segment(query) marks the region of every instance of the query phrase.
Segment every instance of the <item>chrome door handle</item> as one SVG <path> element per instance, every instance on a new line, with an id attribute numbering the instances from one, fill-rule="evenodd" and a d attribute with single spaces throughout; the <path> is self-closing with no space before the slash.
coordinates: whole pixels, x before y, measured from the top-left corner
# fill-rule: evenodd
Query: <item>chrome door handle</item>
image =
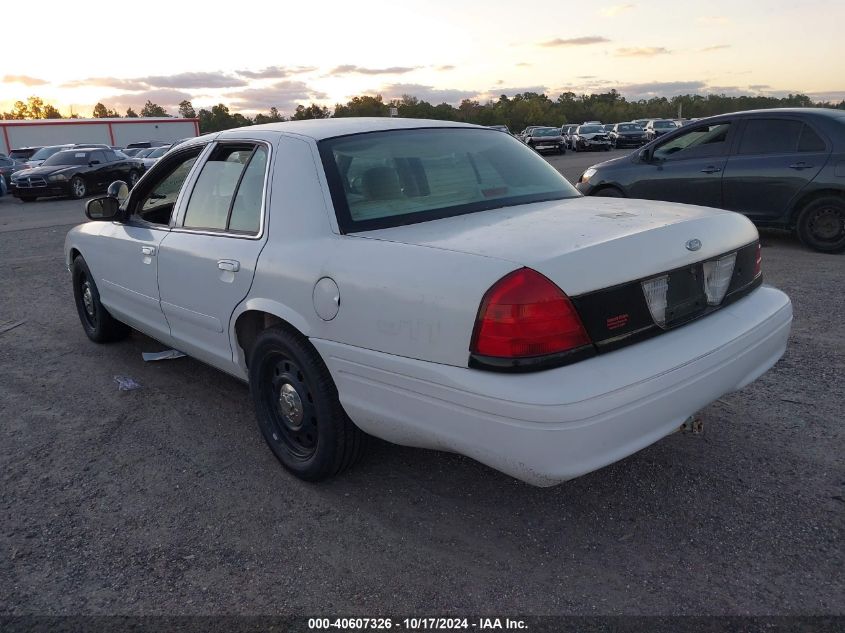
<path id="1" fill-rule="evenodd" d="M 156 254 L 156 248 L 153 246 L 142 246 L 141 249 L 142 254 L 146 256 L 155 256 Z"/>
<path id="2" fill-rule="evenodd" d="M 721 172 L 721 168 L 719 168 L 715 166 L 709 166 L 701 170 L 702 173 L 710 174 L 715 173 Z"/>
<path id="3" fill-rule="evenodd" d="M 790 169 L 801 170 L 811 168 L 813 167 L 813 165 L 803 162 L 803 161 L 801 162 L 794 163 L 790 165 L 789 166 Z"/>
<path id="4" fill-rule="evenodd" d="M 238 272 L 240 268 L 240 263 L 235 260 L 220 260 L 217 262 L 217 266 L 220 270 L 232 272 Z"/>

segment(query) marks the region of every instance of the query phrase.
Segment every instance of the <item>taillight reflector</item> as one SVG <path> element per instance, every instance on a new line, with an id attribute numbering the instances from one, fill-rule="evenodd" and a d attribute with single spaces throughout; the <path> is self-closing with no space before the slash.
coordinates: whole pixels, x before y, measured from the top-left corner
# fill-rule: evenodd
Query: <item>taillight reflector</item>
<path id="1" fill-rule="evenodd" d="M 532 269 L 523 268 L 505 276 L 489 289 L 482 300 L 475 326 L 470 351 L 477 355 L 499 358 L 525 358 L 561 353 L 592 344 L 575 309 L 563 291 L 547 278 Z"/>

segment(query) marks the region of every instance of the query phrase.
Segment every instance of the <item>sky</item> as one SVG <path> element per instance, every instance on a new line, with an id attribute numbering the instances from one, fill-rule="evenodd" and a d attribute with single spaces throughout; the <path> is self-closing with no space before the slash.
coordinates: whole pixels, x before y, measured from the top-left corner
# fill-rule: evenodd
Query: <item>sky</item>
<path id="1" fill-rule="evenodd" d="M 331 107 L 359 94 L 381 94 L 387 100 L 407 94 L 435 103 L 458 103 L 465 98 L 482 100 L 528 91 L 543 92 L 555 99 L 561 92 L 594 93 L 615 89 L 630 99 L 697 93 L 785 95 L 800 92 L 818 100 L 845 100 L 845 2 L 839 0 L 596 1 L 542 0 L 426 0 L 422 2 L 327 0 L 294 3 L 263 0 L 221 3 L 155 3 L 148 8 L 110 10 L 100 1 L 40 0 L 39 19 L 14 25 L 14 14 L 5 14 L 4 54 L 0 59 L 0 110 L 10 110 L 14 101 L 37 95 L 63 112 L 89 116 L 97 101 L 122 113 L 131 105 L 137 112 L 148 99 L 176 113 L 177 103 L 188 98 L 197 109 L 223 102 L 233 111 L 255 114 L 275 106 L 288 115 L 300 104 L 315 102 Z"/>

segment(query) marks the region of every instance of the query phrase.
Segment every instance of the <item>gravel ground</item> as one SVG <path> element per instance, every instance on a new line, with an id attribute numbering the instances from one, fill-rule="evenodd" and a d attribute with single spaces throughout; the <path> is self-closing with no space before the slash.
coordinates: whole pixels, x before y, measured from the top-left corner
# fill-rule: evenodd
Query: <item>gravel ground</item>
<path id="1" fill-rule="evenodd" d="M 78 202 L 48 201 L 27 205 L 0 198 L 0 323 L 25 322 L 0 334 L 0 614 L 375 614 L 379 613 L 614 614 L 844 614 L 843 543 L 845 504 L 842 415 L 845 410 L 845 308 L 842 289 L 845 258 L 811 253 L 783 233 L 764 233 L 764 272 L 767 282 L 786 290 L 794 302 L 795 322 L 789 351 L 776 367 L 753 384 L 703 410 L 704 434 L 675 434 L 617 464 L 551 489 L 535 489 L 459 456 L 377 443 L 361 465 L 339 479 L 318 486 L 297 481 L 279 466 L 260 438 L 245 385 L 189 358 L 145 364 L 139 354 L 162 347 L 139 333 L 115 345 L 99 346 L 86 340 L 75 313 L 61 250 L 67 222 L 80 215 Z M 568 155 L 550 160 L 571 179 L 602 156 Z M 132 376 L 143 388 L 118 392 L 114 375 Z"/>

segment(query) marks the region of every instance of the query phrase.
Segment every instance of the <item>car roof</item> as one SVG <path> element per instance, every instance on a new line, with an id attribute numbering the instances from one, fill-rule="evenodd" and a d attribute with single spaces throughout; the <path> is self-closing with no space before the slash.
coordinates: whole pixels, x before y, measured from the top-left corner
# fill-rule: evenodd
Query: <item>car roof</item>
<path id="1" fill-rule="evenodd" d="M 401 129 L 428 128 L 469 128 L 488 129 L 485 127 L 458 122 L 423 119 L 415 119 L 380 117 L 352 117 L 344 118 L 316 119 L 265 124 L 243 128 L 237 128 L 220 133 L 220 138 L 225 138 L 230 135 L 238 136 L 237 132 L 246 130 L 265 131 L 274 131 L 304 136 L 316 140 L 361 133 Z"/>

